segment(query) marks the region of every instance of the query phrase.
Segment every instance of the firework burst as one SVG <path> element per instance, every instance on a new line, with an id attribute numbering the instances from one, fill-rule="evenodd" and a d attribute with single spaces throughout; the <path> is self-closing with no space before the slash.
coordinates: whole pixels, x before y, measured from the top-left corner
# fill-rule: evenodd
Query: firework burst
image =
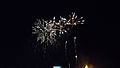
<path id="1" fill-rule="evenodd" d="M 33 29 L 32 34 L 36 34 L 37 36 L 37 41 L 40 41 L 42 43 L 40 44 L 45 43 L 49 44 L 49 42 L 52 46 L 57 40 L 57 37 L 61 37 L 60 36 L 65 34 L 63 33 L 68 33 L 68 30 L 69 32 L 73 25 L 74 26 L 78 24 L 84 24 L 85 19 L 84 21 L 83 18 L 84 17 L 76 18 L 78 17 L 74 14 L 76 13 L 71 13 L 73 14 L 68 16 L 70 17 L 67 19 L 60 16 L 60 19 L 57 23 L 54 16 L 53 19 L 54 20 L 47 20 L 41 19 L 43 20 L 37 19 L 37 23 L 36 21 L 32 27 L 32 31 Z M 71 27 L 66 27 L 69 26 Z"/>

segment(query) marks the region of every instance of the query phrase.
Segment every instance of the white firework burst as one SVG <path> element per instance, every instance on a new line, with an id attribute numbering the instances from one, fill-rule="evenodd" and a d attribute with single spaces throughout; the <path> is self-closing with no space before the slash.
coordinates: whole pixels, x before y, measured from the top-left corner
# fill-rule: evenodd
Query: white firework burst
<path id="1" fill-rule="evenodd" d="M 70 27 L 65 27 L 68 26 L 73 26 L 79 24 L 84 24 L 84 22 L 83 17 L 82 17 L 78 19 L 76 15 L 74 14 L 76 13 L 72 13 L 72 15 L 69 15 L 69 19 L 67 21 L 67 19 L 60 16 L 60 18 L 59 22 L 57 22 L 55 21 L 55 17 L 53 17 L 53 20 L 46 20 L 46 22 L 43 18 L 42 21 L 39 19 L 37 19 L 37 23 L 36 21 L 32 27 L 32 31 L 33 30 L 32 34 L 37 34 L 37 41 L 40 41 L 42 45 L 42 43 L 48 43 L 53 44 L 57 41 L 56 37 L 65 34 L 63 33 L 67 33 L 70 29 Z"/>

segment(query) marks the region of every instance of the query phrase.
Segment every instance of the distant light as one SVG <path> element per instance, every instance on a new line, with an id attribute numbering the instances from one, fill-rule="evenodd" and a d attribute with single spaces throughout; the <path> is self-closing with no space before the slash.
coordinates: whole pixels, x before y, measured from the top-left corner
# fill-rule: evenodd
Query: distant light
<path id="1" fill-rule="evenodd" d="M 63 68 L 60 66 L 53 66 L 53 68 Z"/>

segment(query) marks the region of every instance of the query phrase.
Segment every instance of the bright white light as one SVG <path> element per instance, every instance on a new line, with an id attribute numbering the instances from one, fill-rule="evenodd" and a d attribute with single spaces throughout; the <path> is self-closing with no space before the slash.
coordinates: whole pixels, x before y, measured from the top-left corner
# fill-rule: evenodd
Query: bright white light
<path id="1" fill-rule="evenodd" d="M 61 33 L 64 34 L 64 32 Z"/>
<path id="2" fill-rule="evenodd" d="M 55 17 L 53 17 L 53 20 L 55 20 Z"/>
<path id="3" fill-rule="evenodd" d="M 77 58 L 77 55 L 74 57 Z"/>

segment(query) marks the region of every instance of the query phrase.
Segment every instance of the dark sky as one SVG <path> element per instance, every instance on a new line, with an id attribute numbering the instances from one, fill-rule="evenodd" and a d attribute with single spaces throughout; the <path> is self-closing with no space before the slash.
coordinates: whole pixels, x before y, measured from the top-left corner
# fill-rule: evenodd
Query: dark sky
<path id="1" fill-rule="evenodd" d="M 106 2 L 100 2 L 88 0 L 75 1 L 77 0 L 69 1 L 65 1 L 61 0 L 57 1 L 50 0 L 52 1 L 43 0 L 45 1 L 13 1 L 3 2 L 1 9 L 2 9 L 1 12 L 2 19 L 0 25 L 0 37 L 1 41 L 0 51 L 1 56 L 0 60 L 1 64 L 0 62 L 1 67 L 3 67 L 5 66 L 9 68 L 13 66 L 13 67 L 18 66 L 17 68 L 20 68 L 20 66 L 24 66 L 23 65 L 29 68 L 29 65 L 37 63 L 38 62 L 34 60 L 33 51 L 31 43 L 31 29 L 32 23 L 34 23 L 37 18 L 47 18 L 45 19 L 51 18 L 54 16 L 66 16 L 72 12 L 75 12 L 80 15 L 78 16 L 83 16 L 86 21 L 84 26 L 81 26 L 81 38 L 80 36 L 81 45 L 79 50 L 80 54 L 79 55 L 89 56 L 91 63 L 95 64 L 96 66 L 96 68 L 100 68 L 97 66 L 101 66 L 101 68 L 105 68 L 115 66 L 117 65 L 118 67 L 119 59 L 119 37 L 119 24 L 117 24 L 113 21 L 112 16 L 113 18 L 112 13 L 114 12 L 110 12 L 106 9 L 110 9 L 112 7 L 107 7 L 106 4 Z M 79 34 L 80 30 L 78 30 L 77 36 L 79 36 Z"/>

